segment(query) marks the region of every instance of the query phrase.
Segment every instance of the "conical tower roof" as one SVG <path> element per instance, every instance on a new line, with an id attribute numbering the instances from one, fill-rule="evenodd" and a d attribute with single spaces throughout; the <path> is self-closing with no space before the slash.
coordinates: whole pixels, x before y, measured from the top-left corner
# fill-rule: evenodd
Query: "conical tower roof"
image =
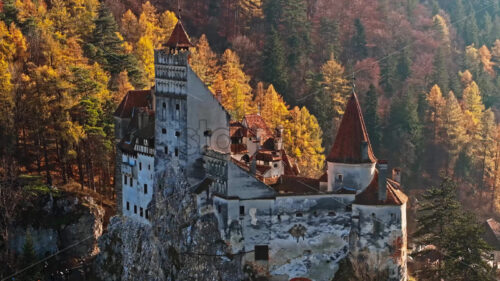
<path id="1" fill-rule="evenodd" d="M 172 49 L 186 49 L 194 46 L 190 41 L 190 40 L 185 30 L 181 21 L 182 20 L 178 20 L 178 21 L 175 27 L 174 27 L 173 31 L 168 40 L 163 46 L 168 47 Z"/>
<path id="2" fill-rule="evenodd" d="M 327 162 L 346 163 L 352 164 L 363 163 L 376 163 L 377 160 L 374 154 L 370 143 L 360 105 L 356 95 L 354 91 L 349 99 L 339 128 L 333 145 L 327 158 Z M 362 151 L 362 144 L 366 141 L 367 149 L 367 157 L 363 160 Z"/>

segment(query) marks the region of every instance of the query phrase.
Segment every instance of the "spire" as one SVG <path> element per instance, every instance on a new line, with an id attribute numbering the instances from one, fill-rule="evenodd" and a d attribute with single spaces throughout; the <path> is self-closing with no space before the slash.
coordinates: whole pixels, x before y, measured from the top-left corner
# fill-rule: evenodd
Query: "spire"
<path id="1" fill-rule="evenodd" d="M 366 129 L 363 116 L 361 110 L 358 99 L 354 91 L 353 91 L 349 99 L 333 145 L 327 158 L 327 162 L 347 163 L 351 164 L 362 163 L 375 163 L 377 160 L 373 152 Z"/>
<path id="2" fill-rule="evenodd" d="M 169 39 L 168 40 L 163 46 L 172 49 L 188 49 L 189 47 L 193 47 L 195 46 L 191 43 L 189 38 L 186 32 L 180 19 L 179 17 L 179 19 L 171 34 Z"/>

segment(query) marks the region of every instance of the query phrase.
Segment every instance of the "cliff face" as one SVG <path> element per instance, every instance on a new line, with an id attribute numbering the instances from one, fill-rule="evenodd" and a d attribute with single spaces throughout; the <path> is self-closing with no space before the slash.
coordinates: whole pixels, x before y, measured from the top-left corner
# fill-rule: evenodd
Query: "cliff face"
<path id="1" fill-rule="evenodd" d="M 168 187 L 156 192 L 150 207 L 151 213 L 151 225 L 146 225 L 135 220 L 121 216 L 112 218 L 107 232 L 99 240 L 100 253 L 95 260 L 93 268 L 96 279 L 105 280 L 231 280 L 244 280 L 241 270 L 241 256 L 229 254 L 230 250 L 226 244 L 220 237 L 217 224 L 217 220 L 213 214 L 199 215 L 196 206 L 196 200 L 189 190 L 187 182 L 181 172 L 170 169 L 168 178 L 169 185 L 158 185 Z M 165 183 L 161 179 L 156 182 Z"/>

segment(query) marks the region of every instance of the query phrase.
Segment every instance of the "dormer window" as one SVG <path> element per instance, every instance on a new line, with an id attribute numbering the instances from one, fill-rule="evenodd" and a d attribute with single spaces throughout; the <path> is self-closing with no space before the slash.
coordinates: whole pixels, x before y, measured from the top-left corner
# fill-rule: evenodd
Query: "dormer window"
<path id="1" fill-rule="evenodd" d="M 343 181 L 343 175 L 341 174 L 337 174 L 336 178 L 336 182 L 338 183 L 342 183 Z"/>

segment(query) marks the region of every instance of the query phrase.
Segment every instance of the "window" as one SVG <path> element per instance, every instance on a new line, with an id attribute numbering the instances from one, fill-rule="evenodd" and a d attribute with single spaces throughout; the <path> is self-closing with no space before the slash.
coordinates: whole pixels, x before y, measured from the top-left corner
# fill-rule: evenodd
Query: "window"
<path id="1" fill-rule="evenodd" d="M 130 187 L 134 186 L 133 185 L 133 178 L 130 178 Z"/>
<path id="2" fill-rule="evenodd" d="M 337 214 L 333 211 L 329 211 L 331 212 L 328 212 L 328 216 L 334 216 Z"/>
<path id="3" fill-rule="evenodd" d="M 167 103 L 163 102 L 162 107 L 165 108 L 166 108 L 166 104 Z"/>
<path id="4" fill-rule="evenodd" d="M 180 110 L 180 104 L 176 104 L 176 110 Z"/>
<path id="5" fill-rule="evenodd" d="M 175 156 L 178 156 L 178 148 L 175 148 Z"/>
<path id="6" fill-rule="evenodd" d="M 240 216 L 243 216 L 245 213 L 245 207 L 244 206 L 240 206 L 239 208 L 239 212 Z"/>
<path id="7" fill-rule="evenodd" d="M 303 214 L 301 212 L 297 212 L 296 215 L 296 217 L 303 217 Z"/>
<path id="8" fill-rule="evenodd" d="M 134 205 L 134 214 L 137 214 L 137 205 Z"/>
<path id="9" fill-rule="evenodd" d="M 148 191 L 147 184 L 144 184 L 144 194 L 147 194 Z"/>
<path id="10" fill-rule="evenodd" d="M 273 168 L 275 168 L 279 167 L 278 166 L 277 162 L 276 164 L 275 162 L 273 166 L 275 167 Z"/>
<path id="11" fill-rule="evenodd" d="M 126 186 L 127 182 L 127 177 L 128 176 L 124 175 L 124 183 Z"/>
<path id="12" fill-rule="evenodd" d="M 352 211 L 352 205 L 347 205 L 345 208 L 346 211 L 348 212 Z"/>
<path id="13" fill-rule="evenodd" d="M 168 154 L 168 146 L 165 146 L 164 149 L 164 153 L 167 154 Z"/>
<path id="14" fill-rule="evenodd" d="M 255 255 L 255 259 L 256 261 L 259 260 L 267 261 L 269 258 L 269 249 L 267 245 L 255 245 L 254 248 Z"/>
<path id="15" fill-rule="evenodd" d="M 144 141 L 144 145 L 147 146 L 148 146 L 148 141 L 146 138 Z"/>
<path id="16" fill-rule="evenodd" d="M 151 167 L 149 163 L 148 165 L 148 169 L 149 171 Z"/>
<path id="17" fill-rule="evenodd" d="M 281 215 L 277 215 L 277 218 L 280 223 L 281 221 Z"/>
<path id="18" fill-rule="evenodd" d="M 147 208 L 145 211 L 145 218 L 148 219 L 149 219 L 149 211 Z"/>
<path id="19" fill-rule="evenodd" d="M 128 201 L 126 203 L 126 210 L 129 211 L 130 209 L 130 205 Z"/>
<path id="20" fill-rule="evenodd" d="M 179 137 L 181 133 L 178 131 L 176 131 L 175 136 L 178 137 Z"/>
<path id="21" fill-rule="evenodd" d="M 343 180 L 343 175 L 342 174 L 338 174 L 337 177 L 337 182 L 342 182 Z"/>
<path id="22" fill-rule="evenodd" d="M 221 205 L 219 205 L 217 206 L 218 212 L 219 213 L 221 213 Z"/>
<path id="23" fill-rule="evenodd" d="M 164 128 L 162 128 L 162 134 L 166 134 L 167 132 L 168 131 Z"/>
<path id="24" fill-rule="evenodd" d="M 143 217 L 143 209 L 141 206 L 140 211 L 140 216 Z"/>
<path id="25" fill-rule="evenodd" d="M 141 172 L 142 168 L 142 164 L 143 163 L 139 162 L 139 169 Z"/>

